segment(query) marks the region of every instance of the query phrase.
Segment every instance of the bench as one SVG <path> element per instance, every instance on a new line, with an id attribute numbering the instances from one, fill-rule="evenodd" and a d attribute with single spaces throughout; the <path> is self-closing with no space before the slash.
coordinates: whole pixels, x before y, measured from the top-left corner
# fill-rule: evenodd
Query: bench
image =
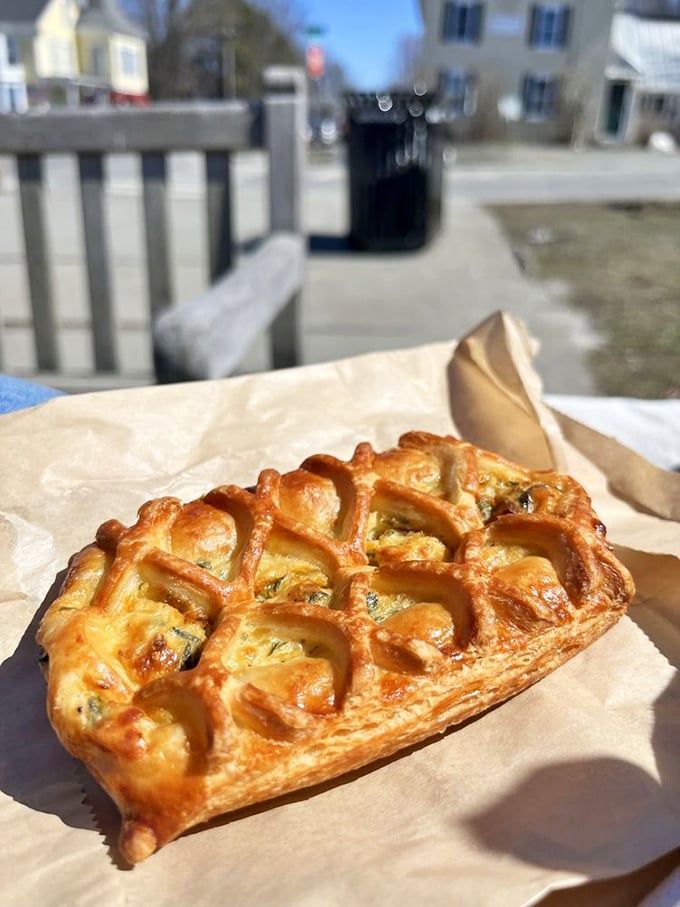
<path id="1" fill-rule="evenodd" d="M 261 100 L 159 104 L 144 108 L 62 108 L 39 113 L 0 115 L 0 155 L 13 155 L 16 159 L 35 355 L 37 380 L 69 390 L 88 390 L 128 383 L 121 371 L 112 293 L 111 264 L 107 232 L 104 162 L 108 154 L 133 153 L 140 155 L 150 344 L 158 382 L 224 376 L 235 372 L 257 332 L 268 331 L 273 368 L 299 363 L 299 303 L 304 277 L 304 250 L 301 201 L 305 148 L 305 73 L 291 67 L 270 67 L 264 72 L 265 94 Z M 93 374 L 76 378 L 65 376 L 58 341 L 58 323 L 46 230 L 43 159 L 46 154 L 71 154 L 77 156 L 89 303 Z M 205 159 L 205 210 L 209 270 L 204 293 L 175 305 L 171 283 L 167 177 L 167 154 L 185 151 L 199 151 Z M 249 149 L 264 149 L 268 157 L 268 233 L 254 251 L 237 257 L 234 243 L 231 174 L 232 154 Z"/>
<path id="2" fill-rule="evenodd" d="M 163 383 L 197 379 L 210 379 L 223 377 L 235 372 L 245 351 L 260 332 L 271 327 L 272 362 L 275 369 L 297 364 L 297 301 L 303 285 L 305 252 L 303 236 L 290 232 L 276 232 L 266 238 L 257 250 L 243 259 L 235 269 L 218 280 L 208 291 L 178 306 L 167 308 L 156 318 L 153 328 L 155 366 L 158 380 Z"/>

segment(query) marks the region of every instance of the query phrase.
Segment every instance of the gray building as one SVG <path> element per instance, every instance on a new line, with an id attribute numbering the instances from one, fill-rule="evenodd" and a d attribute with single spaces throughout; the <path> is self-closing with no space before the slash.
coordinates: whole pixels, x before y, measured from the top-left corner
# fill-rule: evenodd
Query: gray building
<path id="1" fill-rule="evenodd" d="M 596 138 L 601 128 L 606 100 L 605 72 L 615 0 L 569 0 L 565 2 L 532 2 L 528 0 L 419 0 L 424 24 L 423 77 L 429 88 L 440 94 L 454 137 L 483 139 L 506 138 L 539 141 L 567 140 L 586 141 Z"/>

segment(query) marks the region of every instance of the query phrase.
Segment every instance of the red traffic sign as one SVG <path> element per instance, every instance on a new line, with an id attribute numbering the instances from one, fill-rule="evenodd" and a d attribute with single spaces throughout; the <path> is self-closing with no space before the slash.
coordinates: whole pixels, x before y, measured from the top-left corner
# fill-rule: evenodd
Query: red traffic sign
<path id="1" fill-rule="evenodd" d="M 310 45 L 307 49 L 306 59 L 307 71 L 310 78 L 314 80 L 318 80 L 323 76 L 325 65 L 325 61 L 323 48 L 318 45 Z"/>

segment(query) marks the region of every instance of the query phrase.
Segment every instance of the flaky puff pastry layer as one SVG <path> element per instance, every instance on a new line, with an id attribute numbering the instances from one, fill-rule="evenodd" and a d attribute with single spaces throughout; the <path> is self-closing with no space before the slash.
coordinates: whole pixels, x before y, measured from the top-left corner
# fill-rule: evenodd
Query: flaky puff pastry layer
<path id="1" fill-rule="evenodd" d="M 286 475 L 266 469 L 252 490 L 223 485 L 190 504 L 166 497 L 142 505 L 137 522 L 128 529 L 113 519 L 100 527 L 95 542 L 73 557 L 61 592 L 44 616 L 36 639 L 45 652 L 48 716 L 63 745 L 89 769 L 118 805 L 122 818 L 120 853 L 131 863 L 139 862 L 192 826 L 229 811 L 327 780 L 422 741 L 517 694 L 593 642 L 621 616 L 634 593 L 631 576 L 613 555 L 587 494 L 573 478 L 554 472 L 529 470 L 462 441 L 415 432 L 402 436 L 397 448 L 379 454 L 363 442 L 348 463 L 320 454 Z"/>

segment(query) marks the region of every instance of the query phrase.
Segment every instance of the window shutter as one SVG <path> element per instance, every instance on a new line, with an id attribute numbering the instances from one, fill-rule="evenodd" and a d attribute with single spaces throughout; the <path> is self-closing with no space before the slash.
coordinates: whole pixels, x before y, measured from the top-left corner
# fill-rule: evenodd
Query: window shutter
<path id="1" fill-rule="evenodd" d="M 559 78 L 555 75 L 550 81 L 549 105 L 546 112 L 549 117 L 554 117 L 556 113 L 558 101 L 560 82 Z"/>
<path id="2" fill-rule="evenodd" d="M 464 115 L 468 116 L 472 116 L 475 114 L 477 106 L 477 78 L 475 74 L 468 72 L 465 77 Z"/>
<path id="3" fill-rule="evenodd" d="M 566 5 L 562 10 L 559 47 L 566 48 L 569 42 L 570 36 L 570 30 L 572 14 L 572 8 Z"/>
<path id="4" fill-rule="evenodd" d="M 528 75 L 524 75 L 522 82 L 522 109 L 525 116 L 529 113 L 529 82 L 530 78 Z"/>
<path id="5" fill-rule="evenodd" d="M 529 11 L 527 35 L 527 43 L 530 47 L 534 45 L 535 41 L 538 12 L 537 4 L 532 4 Z"/>
<path id="6" fill-rule="evenodd" d="M 472 34 L 473 40 L 477 43 L 481 42 L 483 22 L 484 6 L 482 2 L 478 2 L 473 5 L 472 12 L 473 17 L 472 24 Z"/>
<path id="7" fill-rule="evenodd" d="M 443 4 L 442 21 L 441 38 L 443 42 L 448 42 L 450 39 L 451 20 L 453 3 L 449 1 Z"/>

